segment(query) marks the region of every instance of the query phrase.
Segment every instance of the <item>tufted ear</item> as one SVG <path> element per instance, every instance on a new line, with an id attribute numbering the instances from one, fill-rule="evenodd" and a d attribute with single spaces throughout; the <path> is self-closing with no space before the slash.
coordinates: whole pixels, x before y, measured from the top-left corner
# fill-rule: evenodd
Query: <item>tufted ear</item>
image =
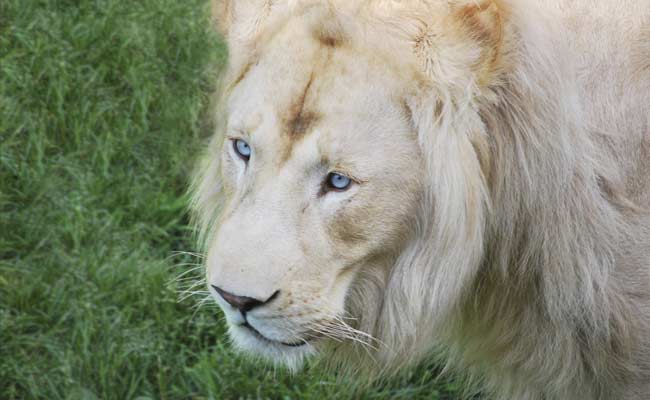
<path id="1" fill-rule="evenodd" d="M 481 3 L 473 2 L 466 4 L 458 4 L 454 6 L 455 10 L 455 17 L 459 19 L 465 26 L 475 39 L 481 42 L 485 45 L 498 46 L 502 36 L 505 13 L 505 6 L 501 3 L 495 0 L 485 0 Z"/>
<path id="2" fill-rule="evenodd" d="M 211 11 L 213 21 L 218 31 L 223 35 L 228 38 L 232 36 L 240 36 L 244 33 L 252 34 L 273 6 L 273 1 L 269 0 L 212 0 Z"/>
<path id="3" fill-rule="evenodd" d="M 474 41 L 480 50 L 480 55 L 475 65 L 477 70 L 477 80 L 479 84 L 486 84 L 490 77 L 495 72 L 501 67 L 502 57 L 505 51 L 506 27 L 506 16 L 507 12 L 505 6 L 501 2 L 494 0 L 486 0 L 481 3 L 472 3 L 460 6 L 455 12 L 455 16 L 461 25 L 462 28 L 472 41 Z"/>
<path id="4" fill-rule="evenodd" d="M 462 90 L 473 84 L 479 87 L 488 85 L 496 73 L 505 66 L 504 57 L 507 51 L 508 25 L 507 27 L 508 12 L 506 6 L 499 0 L 484 0 L 480 2 L 473 0 L 452 1 L 447 7 L 437 8 L 429 8 L 419 11 L 432 15 L 422 15 L 417 20 L 421 23 L 412 36 L 413 49 L 420 71 L 428 82 L 444 82 L 458 86 Z"/>
<path id="5" fill-rule="evenodd" d="M 230 27 L 231 17 L 231 8 L 232 0 L 212 0 L 211 5 L 211 13 L 212 21 L 217 31 L 225 37 Z"/>
<path id="6" fill-rule="evenodd" d="M 268 0 L 212 0 L 211 7 L 212 20 L 217 31 L 225 37 L 227 42 L 231 60 L 231 64 L 238 64 L 248 57 L 255 47 L 255 41 L 259 33 L 265 26 L 276 10 L 286 5 L 286 1 Z"/>
<path id="7" fill-rule="evenodd" d="M 477 272 L 484 250 L 484 238 L 490 201 L 488 184 L 490 157 L 488 134 L 480 112 L 485 97 L 490 98 L 490 86 L 497 81 L 504 53 L 505 11 L 496 1 L 488 0 L 481 3 L 471 0 L 462 0 L 462 5 L 457 1 L 418 27 L 413 44 L 413 50 L 416 56 L 421 84 L 407 101 L 425 162 L 428 187 L 424 205 L 425 221 L 425 240 L 436 245 L 435 253 L 422 252 L 422 264 L 430 266 L 431 279 L 426 280 L 431 301 L 435 310 L 449 310 L 458 299 L 457 293 L 463 293 Z"/>

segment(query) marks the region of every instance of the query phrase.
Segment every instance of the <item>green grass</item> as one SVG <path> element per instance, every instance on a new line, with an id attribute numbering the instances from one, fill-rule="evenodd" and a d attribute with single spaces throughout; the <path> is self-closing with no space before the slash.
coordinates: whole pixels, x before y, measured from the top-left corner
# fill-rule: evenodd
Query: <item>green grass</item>
<path id="1" fill-rule="evenodd" d="M 0 5 L 0 399 L 176 399 L 199 398 L 398 398 L 443 399 L 452 388 L 431 382 L 432 368 L 423 367 L 396 381 L 353 392 L 353 385 L 311 367 L 296 376 L 244 359 L 230 351 L 219 312 L 212 305 L 195 310 L 196 298 L 178 302 L 183 283 L 173 279 L 200 260 L 187 254 L 174 253 L 194 249 L 185 211 L 189 170 L 209 130 L 205 113 L 215 73 L 226 58 L 224 47 L 208 29 L 206 0 L 57 0 L 1 0 Z M 202 274 L 196 270 L 188 275 L 190 282 Z"/>

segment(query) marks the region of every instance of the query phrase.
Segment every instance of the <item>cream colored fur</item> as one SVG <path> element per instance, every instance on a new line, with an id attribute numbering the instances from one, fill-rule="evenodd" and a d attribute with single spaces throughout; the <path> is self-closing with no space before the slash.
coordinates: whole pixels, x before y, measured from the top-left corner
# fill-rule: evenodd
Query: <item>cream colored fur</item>
<path id="1" fill-rule="evenodd" d="M 215 21 L 227 38 L 230 56 L 215 135 L 193 185 L 195 215 L 207 248 L 207 282 L 237 295 L 265 299 L 280 290 L 271 302 L 247 313 L 247 322 L 270 340 L 260 338 L 241 325 L 244 317 L 214 292 L 228 320 L 232 340 L 240 349 L 298 368 L 304 358 L 318 354 L 339 366 L 391 374 L 428 356 L 441 358 L 449 370 L 465 375 L 470 385 L 498 399 L 650 399 L 650 3 L 645 1 L 471 0 L 394 1 L 239 0 L 214 2 Z M 346 173 L 356 181 L 347 192 L 324 192 L 321 184 L 330 171 Z M 248 164 L 236 156 L 230 140 L 244 138 L 254 150 Z M 307 342 L 298 348 L 280 344 Z"/>

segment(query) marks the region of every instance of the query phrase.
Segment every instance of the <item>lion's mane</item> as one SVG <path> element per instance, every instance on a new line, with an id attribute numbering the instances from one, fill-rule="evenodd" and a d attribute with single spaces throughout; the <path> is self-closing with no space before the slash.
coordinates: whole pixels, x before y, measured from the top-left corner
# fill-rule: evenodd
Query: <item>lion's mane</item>
<path id="1" fill-rule="evenodd" d="M 571 47 L 554 36 L 559 23 L 530 2 L 489 1 L 468 5 L 436 27 L 430 15 L 440 15 L 440 1 L 390 2 L 376 0 L 350 6 L 338 1 L 293 1 L 257 31 L 271 32 L 288 17 L 311 18 L 314 33 L 380 54 L 405 71 L 415 70 L 414 96 L 407 102 L 426 162 L 427 192 L 418 216 L 417 233 L 388 270 L 364 269 L 347 296 L 350 313 L 359 320 L 357 328 L 377 338 L 377 350 L 369 354 L 352 343 L 333 345 L 329 354 L 337 365 L 358 365 L 360 359 L 369 367 L 391 373 L 431 355 L 441 357 L 449 369 L 466 374 L 470 382 L 502 399 L 586 399 L 643 398 L 650 376 L 650 228 L 648 187 L 631 197 L 628 177 L 621 166 L 622 152 L 615 151 L 616 135 L 628 133 L 623 125 L 619 133 L 593 127 L 578 79 Z M 206 231 L 217 214 L 216 165 L 203 167 L 195 185 L 195 210 Z M 647 147 L 650 118 L 650 96 L 646 95 L 647 104 L 637 100 L 631 111 L 642 114 L 627 124 Z M 229 39 L 248 53 L 264 45 L 264 36 L 230 35 Z M 634 82 L 650 89 L 648 70 Z M 245 55 L 232 54 L 233 71 Z M 473 21 L 472 7 L 482 13 L 479 21 Z M 601 104 L 603 110 L 617 105 Z M 459 43 L 459 35 L 469 40 Z"/>

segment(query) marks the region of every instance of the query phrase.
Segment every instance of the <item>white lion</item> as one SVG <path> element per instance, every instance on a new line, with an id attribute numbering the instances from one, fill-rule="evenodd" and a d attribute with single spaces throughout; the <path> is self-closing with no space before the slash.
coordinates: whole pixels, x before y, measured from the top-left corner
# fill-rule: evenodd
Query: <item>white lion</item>
<path id="1" fill-rule="evenodd" d="M 228 40 L 230 60 L 222 91 L 224 115 L 217 118 L 219 128 L 195 180 L 193 206 L 207 248 L 207 284 L 226 315 L 232 340 L 241 349 L 297 368 L 305 357 L 317 354 L 343 366 L 391 373 L 429 356 L 443 357 L 448 368 L 465 374 L 484 391 L 500 399 L 650 399 L 650 0 L 537 0 L 346 0 L 217 0 L 213 6 L 216 22 Z"/>

